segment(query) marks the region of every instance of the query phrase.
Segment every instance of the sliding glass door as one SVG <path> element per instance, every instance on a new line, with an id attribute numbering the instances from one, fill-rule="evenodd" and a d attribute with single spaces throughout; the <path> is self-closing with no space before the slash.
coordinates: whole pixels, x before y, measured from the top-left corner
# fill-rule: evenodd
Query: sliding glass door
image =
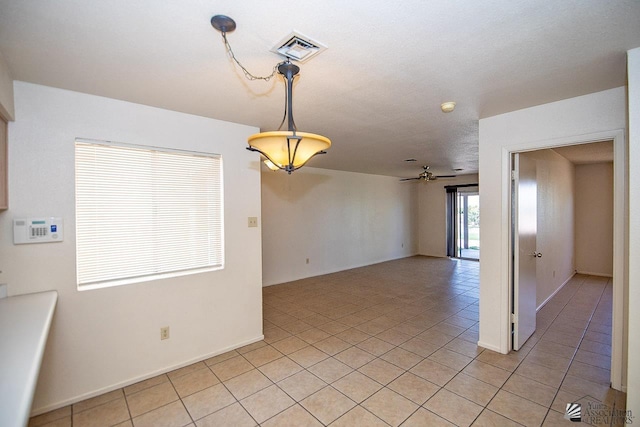
<path id="1" fill-rule="evenodd" d="M 479 196 L 477 192 L 472 193 L 458 192 L 458 225 L 457 229 L 458 233 L 457 239 L 458 245 L 458 252 L 457 257 L 462 258 L 479 259 L 480 246 L 479 235 Z"/>
<path id="2" fill-rule="evenodd" d="M 480 251 L 479 226 L 479 198 L 478 187 L 475 185 L 453 186 L 449 186 L 445 187 L 447 194 L 447 255 L 451 257 L 469 259 L 479 259 Z"/>

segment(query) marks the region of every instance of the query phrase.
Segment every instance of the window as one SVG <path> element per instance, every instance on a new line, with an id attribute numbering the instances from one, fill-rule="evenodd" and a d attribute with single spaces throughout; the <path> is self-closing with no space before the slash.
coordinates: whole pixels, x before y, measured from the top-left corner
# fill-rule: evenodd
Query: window
<path id="1" fill-rule="evenodd" d="M 75 140 L 76 196 L 77 282 L 79 290 L 99 288 L 219 269 L 224 266 L 222 159 L 218 155 L 161 149 L 103 142 Z"/>

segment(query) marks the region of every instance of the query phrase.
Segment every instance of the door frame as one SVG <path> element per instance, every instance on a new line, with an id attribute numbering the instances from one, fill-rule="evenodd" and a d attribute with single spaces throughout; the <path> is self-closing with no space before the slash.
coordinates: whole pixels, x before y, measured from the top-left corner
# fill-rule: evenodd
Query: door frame
<path id="1" fill-rule="evenodd" d="M 611 367 L 611 384 L 614 389 L 626 392 L 626 383 L 624 379 L 624 367 L 626 363 L 626 333 L 627 327 L 625 321 L 627 317 L 624 302 L 624 295 L 628 288 L 628 266 L 626 260 L 628 244 L 626 237 L 628 229 L 627 222 L 627 168 L 626 164 L 627 154 L 624 128 L 607 131 L 531 142 L 503 147 L 502 151 L 503 189 L 502 194 L 503 206 L 508 206 L 509 218 L 502 224 L 506 228 L 503 241 L 503 253 L 507 253 L 511 260 L 512 250 L 510 243 L 511 223 L 510 217 L 511 213 L 510 193 L 511 177 L 511 160 L 512 154 L 573 145 L 578 145 L 613 140 L 614 148 L 614 162 L 613 251 L 612 346 Z M 511 321 L 510 310 L 513 293 L 510 279 L 503 284 L 508 288 L 503 291 L 509 297 L 503 304 L 503 317 L 502 342 L 508 341 L 508 351 L 513 350 L 510 341 Z M 508 268 L 508 278 L 512 275 L 511 264 Z"/>

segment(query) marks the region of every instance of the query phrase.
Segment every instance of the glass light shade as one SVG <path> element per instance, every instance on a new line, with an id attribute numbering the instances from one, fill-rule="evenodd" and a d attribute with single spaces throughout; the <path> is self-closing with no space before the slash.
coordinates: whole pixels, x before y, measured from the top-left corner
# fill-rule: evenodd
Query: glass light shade
<path id="1" fill-rule="evenodd" d="M 273 171 L 277 171 L 281 169 L 280 168 L 274 164 L 271 160 L 267 159 L 266 158 L 263 162 L 269 169 Z"/>
<path id="2" fill-rule="evenodd" d="M 251 135 L 248 139 L 248 144 L 253 148 L 265 155 L 268 159 L 280 168 L 284 168 L 290 164 L 296 169 L 304 165 L 311 157 L 320 152 L 327 149 L 331 146 L 331 141 L 327 138 L 323 136 L 311 133 L 301 132 L 295 132 L 295 137 L 293 131 L 271 131 Z M 295 157 L 290 159 L 289 156 L 294 154 L 295 149 Z M 299 144 L 296 151 L 296 142 Z"/>

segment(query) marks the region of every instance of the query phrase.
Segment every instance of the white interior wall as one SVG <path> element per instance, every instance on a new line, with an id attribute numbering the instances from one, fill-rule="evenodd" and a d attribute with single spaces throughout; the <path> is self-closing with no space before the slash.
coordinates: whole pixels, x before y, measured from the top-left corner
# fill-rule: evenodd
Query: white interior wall
<path id="1" fill-rule="evenodd" d="M 575 245 L 576 270 L 580 273 L 612 277 L 613 270 L 613 162 L 575 165 L 576 196 Z"/>
<path id="2" fill-rule="evenodd" d="M 462 175 L 452 179 L 445 179 L 429 182 L 418 182 L 411 184 L 416 186 L 418 193 L 418 224 L 419 246 L 419 254 L 427 256 L 442 257 L 447 257 L 446 234 L 446 192 L 444 187 L 450 185 L 457 185 L 478 183 L 478 174 L 471 174 L 469 175 Z"/>
<path id="3" fill-rule="evenodd" d="M 535 160 L 537 173 L 537 228 L 536 243 L 537 249 L 543 256 L 536 261 L 536 276 L 537 280 L 536 297 L 536 306 L 539 308 L 559 290 L 561 286 L 573 276 L 575 269 L 574 250 L 574 167 L 572 163 L 552 150 L 538 150 L 521 154 Z"/>
<path id="4" fill-rule="evenodd" d="M 306 166 L 290 175 L 265 170 L 262 174 L 262 202 L 263 284 L 266 286 L 343 270 L 413 255 L 417 253 L 417 200 L 415 187 L 391 177 L 313 168 Z"/>
<path id="5" fill-rule="evenodd" d="M 640 414 L 640 333 L 636 330 L 640 324 L 640 279 L 640 229 L 640 48 L 628 51 L 628 98 L 629 108 L 628 112 L 629 126 L 629 232 L 629 273 L 628 277 L 629 283 L 627 299 L 628 303 L 628 335 L 627 410 L 631 410 L 636 417 Z"/>
<path id="6" fill-rule="evenodd" d="M 10 209 L 0 215 L 0 282 L 7 282 L 10 295 L 57 289 L 59 298 L 45 354 L 33 407 L 36 414 L 125 385 L 262 338 L 261 275 L 261 238 L 259 228 L 247 228 L 247 216 L 260 216 L 260 174 L 257 156 L 240 148 L 255 128 L 104 98 L 20 82 L 15 82 L 16 120 L 9 127 L 9 177 Z M 225 269 L 218 271 L 89 291 L 77 292 L 75 268 L 74 141 L 76 137 L 89 138 L 222 154 L 224 167 Z M 58 216 L 64 218 L 64 242 L 14 246 L 12 239 L 12 220 L 19 217 Z M 161 342 L 159 331 L 162 326 L 171 326 L 171 338 Z"/>
<path id="7" fill-rule="evenodd" d="M 480 203 L 482 259 L 480 266 L 480 346 L 504 353 L 508 352 L 509 346 L 508 318 L 509 308 L 508 252 L 509 212 L 509 152 L 548 148 L 573 142 L 591 142 L 600 135 L 608 135 L 626 127 L 626 89 L 622 87 L 516 111 L 480 120 L 479 128 Z"/>

